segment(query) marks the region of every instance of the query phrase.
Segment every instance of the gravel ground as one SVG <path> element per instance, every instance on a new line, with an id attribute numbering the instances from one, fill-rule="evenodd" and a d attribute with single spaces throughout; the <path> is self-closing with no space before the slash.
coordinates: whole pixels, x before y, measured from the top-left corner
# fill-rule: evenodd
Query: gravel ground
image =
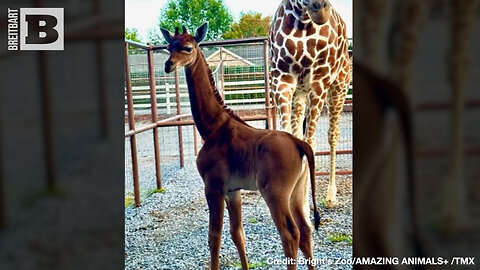
<path id="1" fill-rule="evenodd" d="M 126 207 L 125 212 L 125 241 L 126 269 L 207 269 L 209 264 L 209 254 L 207 242 L 208 228 L 208 208 L 203 193 L 203 183 L 196 169 L 194 159 L 187 161 L 185 168 L 179 169 L 175 166 L 170 166 L 164 173 L 172 177 L 166 177 L 164 183 L 165 193 L 155 193 L 142 201 L 143 206 L 138 208 Z M 246 237 L 246 246 L 249 262 L 261 265 L 254 269 L 284 269 L 284 266 L 266 264 L 268 258 L 277 259 L 283 258 L 281 242 L 266 205 L 258 192 L 244 192 L 242 209 L 244 226 Z M 318 232 L 313 234 L 314 257 L 318 259 L 327 258 L 350 258 L 352 254 L 352 246 L 345 242 L 331 242 L 328 237 L 336 233 L 352 235 L 352 184 L 350 176 L 339 176 L 337 181 L 339 188 L 339 196 L 340 206 L 333 210 L 328 210 L 321 206 L 322 218 L 322 224 Z M 238 269 L 239 260 L 236 249 L 230 237 L 228 227 L 228 214 L 226 211 L 222 238 L 221 259 L 222 269 Z M 321 191 L 319 196 L 324 198 L 328 177 L 317 178 L 317 189 Z M 321 265 L 319 269 L 352 269 L 347 265 Z"/>
<path id="2" fill-rule="evenodd" d="M 125 207 L 125 259 L 126 269 L 209 269 L 209 253 L 207 240 L 208 230 L 208 209 L 203 191 L 203 183 L 196 169 L 191 127 L 184 127 L 185 161 L 185 168 L 180 168 L 178 160 L 178 138 L 166 136 L 178 133 L 177 128 L 162 129 L 160 136 L 160 147 L 162 155 L 162 182 L 165 192 L 150 194 L 155 188 L 155 177 L 154 158 L 152 146 L 152 136 L 150 132 L 139 134 L 137 140 L 140 186 L 142 197 L 142 208 Z M 339 206 L 332 210 L 325 209 L 322 203 L 328 183 L 328 176 L 317 177 L 317 201 L 321 210 L 322 224 L 318 232 L 313 233 L 314 258 L 318 260 L 340 258 L 347 259 L 352 257 L 352 245 L 346 241 L 335 242 L 330 239 L 332 235 L 352 236 L 352 177 L 339 175 L 337 179 Z M 285 269 L 284 265 L 267 264 L 267 259 L 284 259 L 280 238 L 265 203 L 258 192 L 250 192 L 244 191 L 242 197 L 243 222 L 246 236 L 246 250 L 249 263 L 255 265 L 255 269 Z M 236 249 L 230 237 L 228 211 L 225 212 L 221 251 L 221 269 L 241 269 Z M 132 179 L 129 141 L 125 140 L 126 161 L 125 172 L 126 197 L 131 197 L 133 184 Z M 337 158 L 337 168 L 351 168 L 351 156 Z M 338 265 L 320 264 L 317 269 L 352 269 L 347 265 Z M 343 139 L 345 147 L 351 146 L 351 134 L 342 130 L 347 139 Z M 345 117 L 345 123 L 351 125 L 351 117 Z M 258 122 L 253 125 L 261 128 L 262 122 Z M 298 269 L 306 269 L 305 265 L 301 265 Z M 299 251 L 299 259 L 304 256 Z"/>

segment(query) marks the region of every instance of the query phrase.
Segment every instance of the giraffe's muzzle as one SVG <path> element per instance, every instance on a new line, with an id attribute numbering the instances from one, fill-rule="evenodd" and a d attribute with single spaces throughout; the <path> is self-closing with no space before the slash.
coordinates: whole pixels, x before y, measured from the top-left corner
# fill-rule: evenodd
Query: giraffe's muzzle
<path id="1" fill-rule="evenodd" d="M 175 66 L 173 62 L 174 61 L 168 60 L 165 63 L 165 72 L 168 73 L 172 72 L 175 68 Z"/>
<path id="2" fill-rule="evenodd" d="M 328 0 L 312 0 L 308 1 L 304 1 L 309 3 L 306 5 L 306 9 L 309 16 L 313 21 L 314 23 L 318 24 L 322 24 L 328 21 L 331 13 L 331 6 Z"/>

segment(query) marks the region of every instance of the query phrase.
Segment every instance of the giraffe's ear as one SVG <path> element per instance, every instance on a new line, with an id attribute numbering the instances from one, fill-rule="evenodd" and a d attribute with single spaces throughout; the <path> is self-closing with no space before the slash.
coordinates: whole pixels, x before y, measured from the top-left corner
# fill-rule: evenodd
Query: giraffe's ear
<path id="1" fill-rule="evenodd" d="M 160 28 L 160 30 L 163 36 L 167 42 L 168 43 L 170 43 L 172 39 L 172 34 L 167 30 L 163 28 Z"/>
<path id="2" fill-rule="evenodd" d="M 207 31 L 208 27 L 208 22 L 203 23 L 201 26 L 197 28 L 195 37 L 194 38 L 197 43 L 200 43 L 206 36 Z"/>

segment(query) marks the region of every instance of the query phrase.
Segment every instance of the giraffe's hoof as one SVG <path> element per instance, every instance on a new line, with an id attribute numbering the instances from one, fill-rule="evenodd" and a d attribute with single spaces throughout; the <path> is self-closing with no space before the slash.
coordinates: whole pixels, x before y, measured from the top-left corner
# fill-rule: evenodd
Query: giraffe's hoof
<path id="1" fill-rule="evenodd" d="M 339 205 L 338 201 L 334 200 L 336 201 L 330 200 L 326 200 L 325 203 L 325 207 L 328 209 L 330 209 L 338 207 Z"/>

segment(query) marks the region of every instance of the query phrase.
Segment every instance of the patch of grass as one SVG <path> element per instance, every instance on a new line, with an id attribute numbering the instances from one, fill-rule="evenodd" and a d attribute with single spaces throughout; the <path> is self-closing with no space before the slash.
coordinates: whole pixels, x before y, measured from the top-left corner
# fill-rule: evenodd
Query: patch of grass
<path id="1" fill-rule="evenodd" d="M 251 269 L 255 269 L 261 267 L 268 266 L 268 263 L 265 261 L 260 261 L 258 262 L 248 263 L 249 268 Z M 241 269 L 242 267 L 241 263 L 239 262 L 238 262 L 234 264 L 234 267 Z"/>
<path id="2" fill-rule="evenodd" d="M 265 261 L 261 261 L 259 262 L 249 263 L 249 268 L 253 269 L 265 266 L 266 266 L 269 264 Z"/>
<path id="3" fill-rule="evenodd" d="M 134 192 L 132 191 L 128 191 L 125 195 L 125 208 L 135 206 L 134 196 Z M 143 193 L 141 188 L 140 190 L 140 194 L 142 194 L 141 198 L 142 200 L 147 198 L 156 193 L 162 193 L 166 192 L 166 190 L 162 188 L 160 189 L 153 189 L 148 191 L 144 193 Z"/>
<path id="4" fill-rule="evenodd" d="M 253 217 L 249 217 L 251 218 L 248 218 L 248 222 L 252 224 L 257 224 L 258 222 L 257 218 Z"/>
<path id="5" fill-rule="evenodd" d="M 166 190 L 163 188 L 159 189 L 154 189 L 147 192 L 145 196 L 147 198 L 151 196 L 152 194 L 159 193 L 164 193 Z"/>
<path id="6" fill-rule="evenodd" d="M 323 199 L 318 203 L 318 207 L 321 208 L 325 208 L 326 206 L 326 201 L 327 200 Z"/>
<path id="7" fill-rule="evenodd" d="M 327 239 L 331 242 L 333 243 L 344 242 L 349 245 L 352 245 L 353 243 L 353 239 L 351 235 L 338 233 L 334 233 L 330 235 L 329 235 Z"/>
<path id="8" fill-rule="evenodd" d="M 134 200 L 134 193 L 130 191 L 125 195 L 125 208 L 129 207 L 133 207 L 135 203 Z"/>

